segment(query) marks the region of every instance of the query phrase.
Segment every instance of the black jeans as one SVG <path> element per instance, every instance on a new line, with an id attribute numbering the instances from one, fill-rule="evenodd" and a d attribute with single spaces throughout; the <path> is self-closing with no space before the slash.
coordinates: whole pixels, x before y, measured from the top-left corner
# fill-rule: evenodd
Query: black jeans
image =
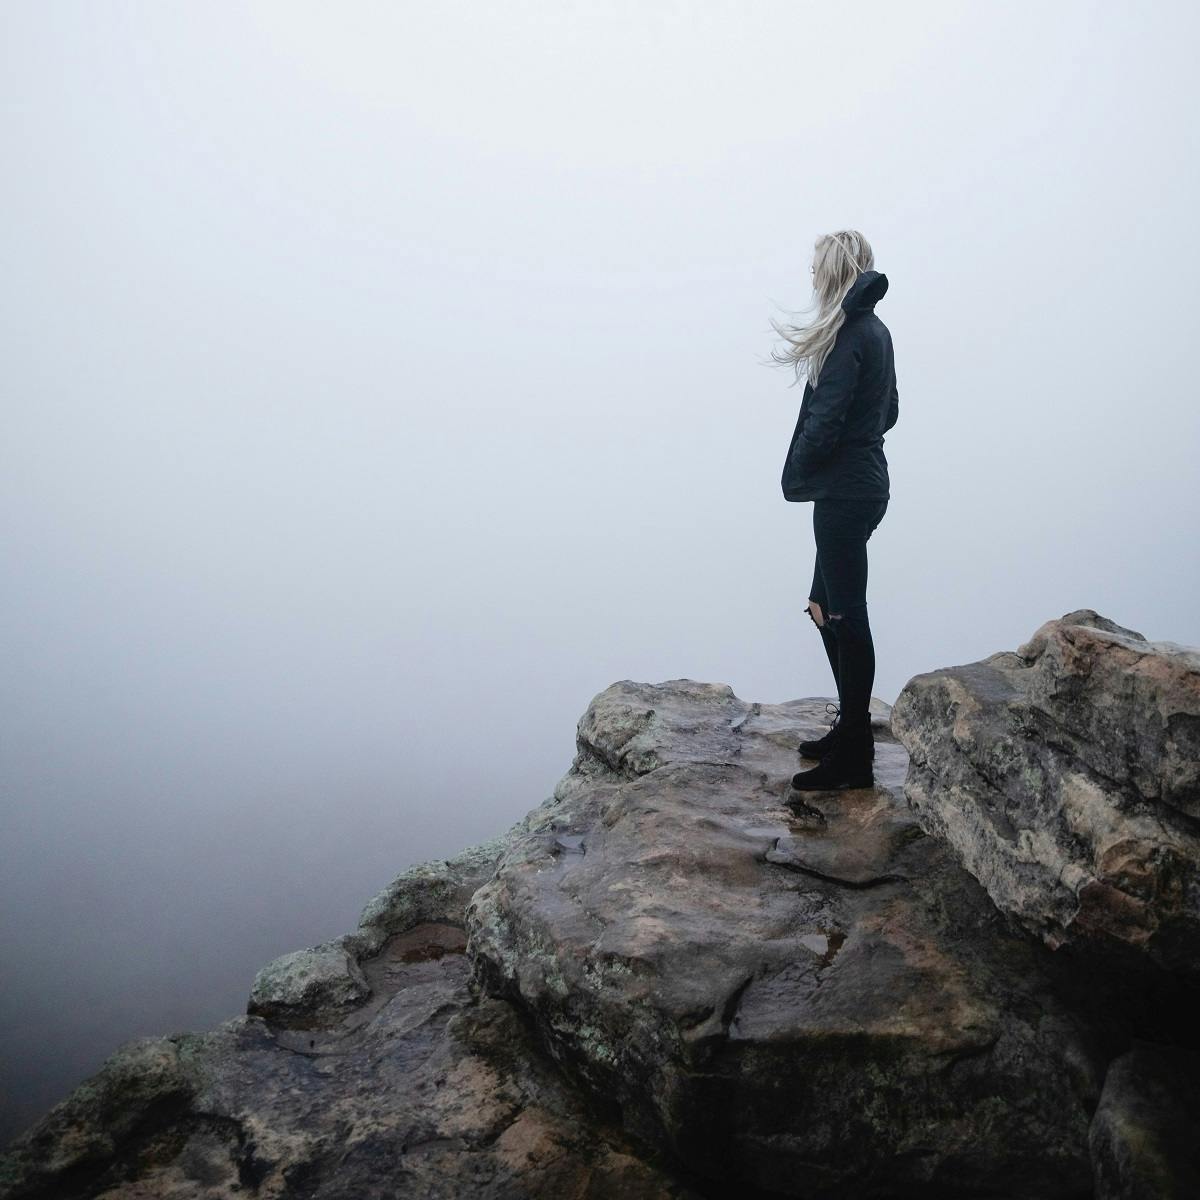
<path id="1" fill-rule="evenodd" d="M 833 672 L 841 707 L 840 724 L 851 727 L 869 724 L 869 706 L 875 671 L 875 656 L 867 609 L 866 594 L 868 568 L 866 544 L 888 508 L 888 499 L 818 499 L 813 502 L 813 527 L 816 546 L 816 561 L 809 599 L 819 604 L 823 622 L 818 628 Z M 811 620 L 818 624 L 811 608 L 807 609 Z"/>

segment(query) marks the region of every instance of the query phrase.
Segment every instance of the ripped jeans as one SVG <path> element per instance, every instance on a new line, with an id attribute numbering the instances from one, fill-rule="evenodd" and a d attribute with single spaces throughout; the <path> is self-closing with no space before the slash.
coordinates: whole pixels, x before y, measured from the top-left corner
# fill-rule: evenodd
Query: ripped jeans
<path id="1" fill-rule="evenodd" d="M 886 512 L 889 499 L 818 499 L 813 502 L 813 528 L 816 547 L 816 562 L 807 611 L 822 639 L 833 672 L 841 707 L 839 723 L 848 729 L 870 723 L 869 707 L 875 672 L 874 647 L 867 613 L 866 590 L 868 569 L 866 543 Z"/>

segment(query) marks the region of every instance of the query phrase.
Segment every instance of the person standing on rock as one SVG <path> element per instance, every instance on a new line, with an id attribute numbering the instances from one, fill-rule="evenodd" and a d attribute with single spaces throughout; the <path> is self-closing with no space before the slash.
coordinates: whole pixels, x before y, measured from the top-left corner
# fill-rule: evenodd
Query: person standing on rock
<path id="1" fill-rule="evenodd" d="M 783 497 L 792 502 L 812 501 L 816 562 L 806 611 L 820 635 L 833 673 L 839 701 L 828 734 L 800 745 L 801 756 L 819 761 L 817 766 L 794 774 L 792 784 L 798 791 L 872 787 L 874 747 L 869 708 L 875 670 L 875 652 L 867 611 L 867 541 L 884 516 L 891 496 L 883 434 L 898 421 L 898 397 L 891 334 L 873 310 L 888 288 L 887 276 L 875 270 L 873 250 L 860 232 L 846 229 L 817 238 L 812 268 L 816 318 L 807 326 L 772 325 L 789 343 L 782 353 L 771 352 L 774 362 L 805 369 L 808 381 L 782 473 Z"/>

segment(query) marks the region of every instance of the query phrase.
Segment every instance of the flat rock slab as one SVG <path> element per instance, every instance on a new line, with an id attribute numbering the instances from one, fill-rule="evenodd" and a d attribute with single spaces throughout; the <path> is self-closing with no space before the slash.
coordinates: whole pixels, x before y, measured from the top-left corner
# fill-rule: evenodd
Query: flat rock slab
<path id="1" fill-rule="evenodd" d="M 924 829 L 946 841 L 999 907 L 1054 948 L 1069 943 L 1098 954 L 1137 954 L 1190 985 L 1200 984 L 1200 651 L 1168 642 L 1153 642 L 1085 608 L 1046 623 L 1017 652 L 998 652 L 977 663 L 948 667 L 912 678 L 896 701 L 891 726 L 911 756 L 904 790 Z"/>
<path id="2" fill-rule="evenodd" d="M 799 742 L 821 733 L 826 719 L 823 698 L 776 705 L 744 703 L 726 686 L 678 679 L 654 686 L 625 680 L 597 695 L 579 722 L 576 760 L 545 806 L 533 813 L 467 907 L 467 934 L 475 986 L 526 1010 L 543 1045 L 586 1090 L 609 1103 L 630 1134 L 711 1180 L 794 1196 L 1075 1197 L 1089 1192 L 1088 1118 L 1098 1099 L 1103 1064 L 1077 1022 L 1056 998 L 1050 951 L 1008 924 L 946 843 L 926 835 L 904 802 L 907 754 L 886 732 L 888 714 L 877 711 L 876 789 L 797 796 L 788 789 Z"/>

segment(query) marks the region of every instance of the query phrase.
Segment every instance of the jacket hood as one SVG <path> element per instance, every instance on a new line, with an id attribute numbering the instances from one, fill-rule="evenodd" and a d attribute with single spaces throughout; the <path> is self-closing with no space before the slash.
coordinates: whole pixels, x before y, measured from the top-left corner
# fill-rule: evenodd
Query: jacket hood
<path id="1" fill-rule="evenodd" d="M 842 306 L 848 317 L 861 312 L 870 312 L 878 301 L 886 294 L 889 285 L 886 274 L 873 270 L 867 270 L 860 273 L 843 299 Z"/>

